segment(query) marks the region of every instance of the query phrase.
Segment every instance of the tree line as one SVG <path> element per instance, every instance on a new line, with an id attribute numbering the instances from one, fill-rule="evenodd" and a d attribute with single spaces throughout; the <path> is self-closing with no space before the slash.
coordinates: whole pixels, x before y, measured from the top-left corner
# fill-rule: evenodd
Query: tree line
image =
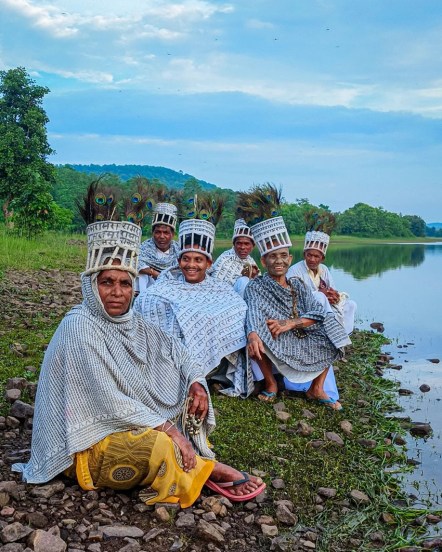
<path id="1" fill-rule="evenodd" d="M 100 176 L 107 184 L 126 191 L 131 190 L 142 179 L 169 187 L 182 189 L 185 197 L 208 189 L 222 196 L 225 206 L 223 217 L 218 225 L 217 235 L 230 238 L 235 218 L 236 192 L 228 189 L 222 189 L 186 174 L 162 167 L 124 165 L 73 165 L 55 166 L 48 161 L 49 156 L 55 153 L 48 142 L 46 126 L 49 121 L 43 107 L 43 97 L 50 92 L 47 87 L 37 85 L 28 74 L 25 68 L 21 67 L 0 72 L 0 200 L 2 204 L 1 219 L 11 231 L 30 237 L 47 230 L 78 232 L 85 228 L 76 208 L 76 203 L 85 193 L 90 182 Z M 357 204 L 341 213 L 334 213 L 337 223 L 334 233 L 364 237 L 407 237 L 442 236 L 442 228 L 428 228 L 422 218 L 416 215 L 401 215 L 362 203 Z M 314 206 L 307 198 L 300 198 L 293 203 L 283 202 L 280 209 L 291 234 L 303 234 L 305 230 L 304 214 L 312 209 L 331 210 L 325 205 Z"/>

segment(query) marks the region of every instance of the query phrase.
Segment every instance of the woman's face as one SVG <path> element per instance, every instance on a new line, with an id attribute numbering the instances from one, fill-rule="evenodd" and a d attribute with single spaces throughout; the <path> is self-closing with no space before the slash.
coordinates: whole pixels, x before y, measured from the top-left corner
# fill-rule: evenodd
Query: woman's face
<path id="1" fill-rule="evenodd" d="M 129 310 L 132 299 L 132 289 L 133 287 L 132 280 L 128 272 L 120 270 L 113 270 L 112 269 L 102 271 L 98 274 L 97 283 L 99 295 L 106 312 L 111 316 L 119 316 L 124 314 Z"/>

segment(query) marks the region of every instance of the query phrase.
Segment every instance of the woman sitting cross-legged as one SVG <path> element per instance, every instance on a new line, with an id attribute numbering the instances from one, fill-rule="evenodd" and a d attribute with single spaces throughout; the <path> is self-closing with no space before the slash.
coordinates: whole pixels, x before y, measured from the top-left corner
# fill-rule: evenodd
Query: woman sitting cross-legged
<path id="1" fill-rule="evenodd" d="M 30 461 L 26 464 L 14 464 L 13 469 L 21 472 L 28 483 L 44 483 L 62 473 L 76 478 L 84 490 L 105 487 L 119 489 L 141 488 L 140 497 L 148 504 L 159 502 L 179 502 L 182 507 L 188 507 L 197 499 L 204 485 L 234 501 L 248 500 L 258 495 L 266 487 L 262 480 L 215 461 L 206 438 L 215 425 L 214 415 L 202 371 L 179 341 L 148 322 L 132 310 L 133 285 L 136 274 L 136 253 L 141 235 L 140 229 L 134 224 L 126 222 L 100 222 L 88 226 L 88 268 L 82 275 L 83 303 L 75 307 L 65 316 L 51 341 L 44 358 L 37 391 Z"/>

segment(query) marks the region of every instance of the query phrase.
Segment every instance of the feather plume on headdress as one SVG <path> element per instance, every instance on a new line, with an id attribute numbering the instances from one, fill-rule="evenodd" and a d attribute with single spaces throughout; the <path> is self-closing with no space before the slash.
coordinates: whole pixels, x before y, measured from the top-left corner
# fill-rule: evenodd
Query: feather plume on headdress
<path id="1" fill-rule="evenodd" d="M 239 192 L 237 198 L 237 205 L 236 214 L 237 218 L 243 218 L 249 224 L 254 224 L 273 217 L 278 216 L 280 207 L 282 200 L 282 190 L 269 183 L 261 186 L 254 186 L 249 192 Z"/>
<path id="2" fill-rule="evenodd" d="M 316 231 L 323 232 L 329 235 L 331 235 L 336 225 L 336 218 L 334 214 L 324 209 L 314 209 L 314 208 L 305 212 L 304 217 L 306 227 L 306 231 Z"/>
<path id="3" fill-rule="evenodd" d="M 87 225 L 96 222 L 104 220 L 119 220 L 118 204 L 120 200 L 120 192 L 115 187 L 107 186 L 101 182 L 102 176 L 90 183 L 85 196 L 75 202 L 81 216 Z"/>
<path id="4" fill-rule="evenodd" d="M 225 200 L 220 194 L 212 194 L 208 192 L 205 192 L 196 194 L 192 197 L 184 201 L 184 209 L 183 214 L 185 219 L 197 219 L 209 221 L 216 226 L 220 219 L 224 208 Z"/>

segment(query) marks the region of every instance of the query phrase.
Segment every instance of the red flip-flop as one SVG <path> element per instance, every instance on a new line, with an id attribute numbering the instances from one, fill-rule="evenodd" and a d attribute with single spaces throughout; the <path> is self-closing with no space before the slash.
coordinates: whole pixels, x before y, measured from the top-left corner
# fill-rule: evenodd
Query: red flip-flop
<path id="1" fill-rule="evenodd" d="M 215 492 L 224 496 L 233 502 L 239 502 L 251 500 L 257 496 L 266 488 L 266 484 L 262 483 L 259 487 L 252 492 L 245 495 L 238 495 L 231 493 L 227 488 L 235 486 L 251 481 L 249 475 L 245 472 L 241 472 L 245 478 L 236 481 L 215 483 L 215 481 L 207 480 L 205 484 L 208 488 Z"/>

